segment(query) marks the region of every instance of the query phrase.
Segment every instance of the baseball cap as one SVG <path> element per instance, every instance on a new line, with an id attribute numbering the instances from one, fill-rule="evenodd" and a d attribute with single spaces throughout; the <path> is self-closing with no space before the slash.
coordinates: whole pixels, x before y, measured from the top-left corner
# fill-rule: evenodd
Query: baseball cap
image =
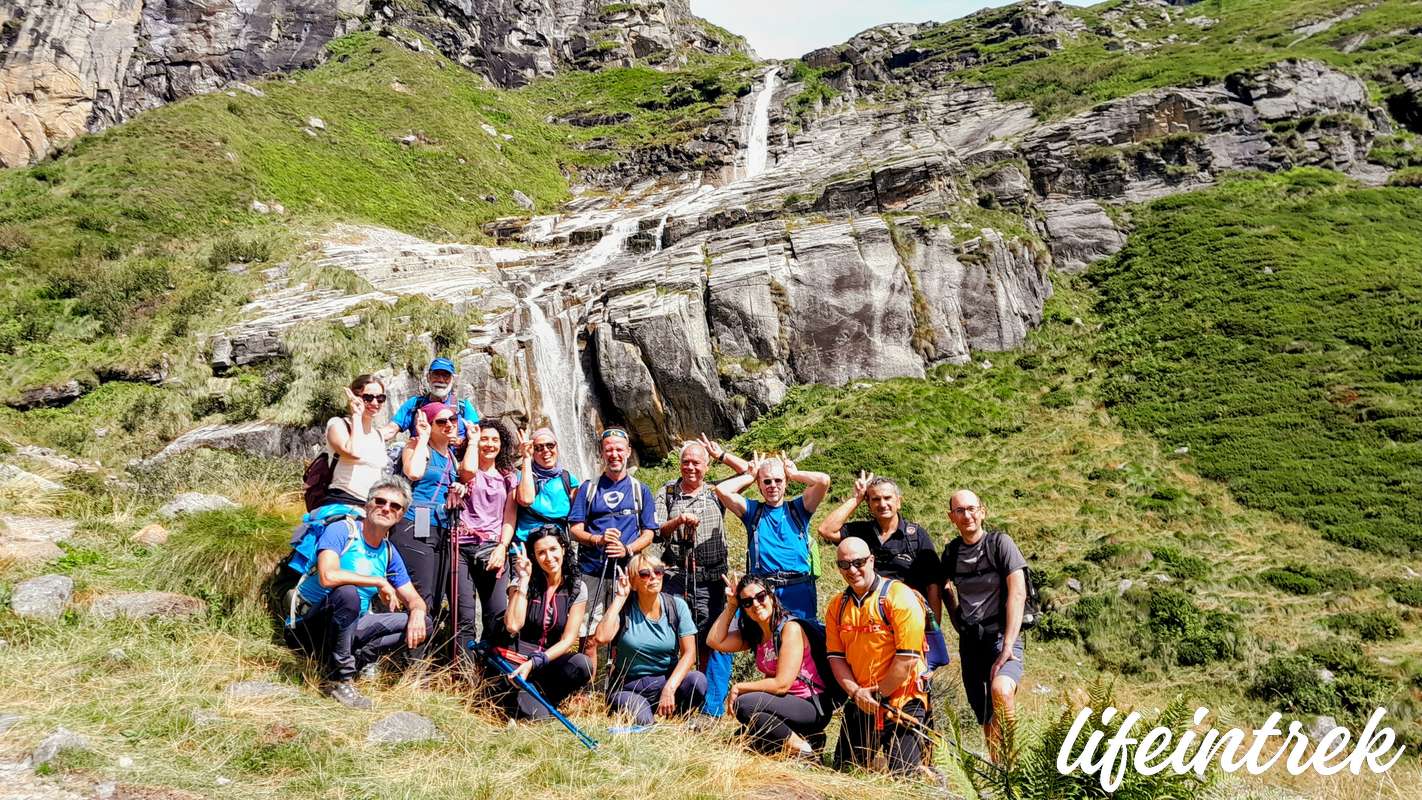
<path id="1" fill-rule="evenodd" d="M 456 371 L 453 362 L 449 359 L 440 357 L 433 360 L 428 369 L 429 372 L 438 371 L 444 371 L 452 374 Z"/>

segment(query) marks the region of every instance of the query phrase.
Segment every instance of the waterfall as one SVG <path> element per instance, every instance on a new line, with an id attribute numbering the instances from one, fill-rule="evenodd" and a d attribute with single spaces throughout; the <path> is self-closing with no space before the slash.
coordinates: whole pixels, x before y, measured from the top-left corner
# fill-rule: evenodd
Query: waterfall
<path id="1" fill-rule="evenodd" d="M 746 154 L 744 178 L 753 178 L 764 172 L 768 161 L 769 114 L 770 106 L 776 86 L 778 72 L 773 69 L 766 73 L 764 85 L 756 97 L 752 115 Z"/>
<path id="2" fill-rule="evenodd" d="M 530 381 L 538 386 L 542 402 L 541 411 L 546 415 L 559 442 L 561 463 L 581 480 L 600 472 L 592 432 L 586 424 L 593 400 L 591 385 L 587 379 L 576 344 L 577 309 L 573 309 L 570 327 L 574 332 L 571 337 L 563 337 L 538 302 L 547 289 L 555 285 L 576 282 L 585 274 L 601 269 L 625 249 L 626 240 L 638 230 L 638 219 L 630 218 L 615 221 L 596 244 L 577 258 L 565 273 L 553 281 L 536 287 L 525 301 L 529 311 L 533 375 Z"/>

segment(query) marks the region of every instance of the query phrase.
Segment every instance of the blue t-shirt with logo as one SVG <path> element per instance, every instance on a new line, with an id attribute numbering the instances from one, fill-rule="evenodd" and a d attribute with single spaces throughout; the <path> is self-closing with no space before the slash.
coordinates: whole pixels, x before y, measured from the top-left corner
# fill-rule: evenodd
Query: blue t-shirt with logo
<path id="1" fill-rule="evenodd" d="M 654 675 L 669 676 L 680 654 L 679 646 L 680 636 L 696 636 L 697 630 L 694 619 L 684 599 L 679 596 L 663 594 L 662 599 L 677 605 L 678 629 L 673 629 L 668 609 L 664 606 L 659 620 L 653 621 L 644 616 L 635 594 L 627 598 L 619 634 L 615 641 L 616 673 L 628 680 Z"/>
<path id="2" fill-rule="evenodd" d="M 811 515 L 806 512 L 803 497 L 797 497 L 772 508 L 761 501 L 748 499 L 746 513 L 742 519 L 747 528 L 748 538 L 749 572 L 756 575 L 777 572 L 809 573 L 811 569 L 808 539 L 808 530 Z M 749 530 L 760 506 L 764 506 L 755 530 Z"/>
<path id="3" fill-rule="evenodd" d="M 519 506 L 515 530 L 515 539 L 521 542 L 526 540 L 530 532 L 544 525 L 551 524 L 549 520 L 566 524 L 568 516 L 571 511 L 572 499 L 565 490 L 562 477 L 542 479 L 535 476 L 535 498 L 529 507 Z M 571 472 L 567 472 L 572 492 L 576 495 L 580 481 Z"/>
<path id="4" fill-rule="evenodd" d="M 594 489 L 578 491 L 568 518 L 569 524 L 583 522 L 588 535 L 600 535 L 606 531 L 616 529 L 620 531 L 620 539 L 625 546 L 635 541 L 644 529 L 657 529 L 654 500 L 649 488 L 629 475 L 615 482 L 603 475 L 598 478 Z M 584 574 L 601 574 L 605 561 L 602 548 L 582 545 L 579 549 L 579 567 Z M 641 493 L 641 517 L 636 519 L 636 500 L 633 491 Z M 593 494 L 590 508 L 588 495 Z"/>
<path id="5" fill-rule="evenodd" d="M 322 550 L 331 550 L 340 555 L 340 569 L 366 576 L 382 575 L 397 589 L 409 583 L 409 576 L 398 551 L 386 541 L 375 547 L 369 546 L 357 525 L 354 540 L 346 548 L 352 522 L 329 524 L 317 541 L 317 558 Z M 300 595 L 314 607 L 322 602 L 332 590 L 321 585 L 318 575 L 313 573 L 300 582 Z M 360 585 L 357 589 L 361 601 L 360 614 L 368 613 L 371 601 L 378 594 L 378 587 Z"/>

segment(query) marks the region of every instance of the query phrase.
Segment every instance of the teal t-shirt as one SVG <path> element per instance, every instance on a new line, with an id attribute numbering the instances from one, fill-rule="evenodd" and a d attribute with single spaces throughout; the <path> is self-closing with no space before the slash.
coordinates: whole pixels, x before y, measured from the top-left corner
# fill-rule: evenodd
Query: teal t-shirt
<path id="1" fill-rule="evenodd" d="M 663 594 L 662 599 L 677 605 L 678 628 L 673 630 L 668 607 L 663 607 L 661 617 L 655 621 L 649 620 L 642 612 L 635 595 L 629 596 L 616 642 L 616 671 L 627 680 L 653 675 L 669 675 L 678 659 L 680 637 L 697 634 L 695 622 L 684 599 L 678 596 Z"/>
<path id="2" fill-rule="evenodd" d="M 518 541 L 526 541 L 529 533 L 533 530 L 547 524 L 559 524 L 566 529 L 572 501 L 560 477 L 541 479 L 535 476 L 536 491 L 533 503 L 528 507 L 519 506 L 515 530 L 515 536 Z M 575 495 L 580 481 L 569 471 L 569 481 Z"/>
<path id="3" fill-rule="evenodd" d="M 393 587 L 397 589 L 410 582 L 407 570 L 399 554 L 387 540 L 372 548 L 358 530 L 354 539 L 349 539 L 349 526 L 356 523 L 344 523 L 329 525 L 319 538 L 317 546 L 317 558 L 321 550 L 332 550 L 340 555 L 340 568 L 364 576 L 384 575 Z M 300 582 L 300 593 L 313 607 L 320 604 L 332 590 L 322 586 L 318 577 L 313 573 Z M 357 587 L 361 602 L 360 612 L 362 616 L 369 611 L 371 602 L 379 590 L 373 586 Z M 348 539 L 351 545 L 346 547 Z"/>

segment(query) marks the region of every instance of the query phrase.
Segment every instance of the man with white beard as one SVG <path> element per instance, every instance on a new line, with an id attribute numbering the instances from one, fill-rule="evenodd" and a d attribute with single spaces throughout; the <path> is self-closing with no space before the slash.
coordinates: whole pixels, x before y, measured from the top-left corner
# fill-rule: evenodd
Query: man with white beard
<path id="1" fill-rule="evenodd" d="M 391 436 L 402 430 L 412 437 L 416 436 L 415 425 L 415 413 L 428 402 L 440 402 L 455 408 L 457 415 L 457 429 L 452 441 L 455 448 L 460 449 L 471 434 L 469 428 L 476 429 L 481 418 L 470 398 L 456 399 L 454 389 L 455 366 L 449 358 L 437 357 L 431 363 L 427 371 L 423 393 L 405 401 L 394 414 L 390 424 L 394 429 Z"/>

